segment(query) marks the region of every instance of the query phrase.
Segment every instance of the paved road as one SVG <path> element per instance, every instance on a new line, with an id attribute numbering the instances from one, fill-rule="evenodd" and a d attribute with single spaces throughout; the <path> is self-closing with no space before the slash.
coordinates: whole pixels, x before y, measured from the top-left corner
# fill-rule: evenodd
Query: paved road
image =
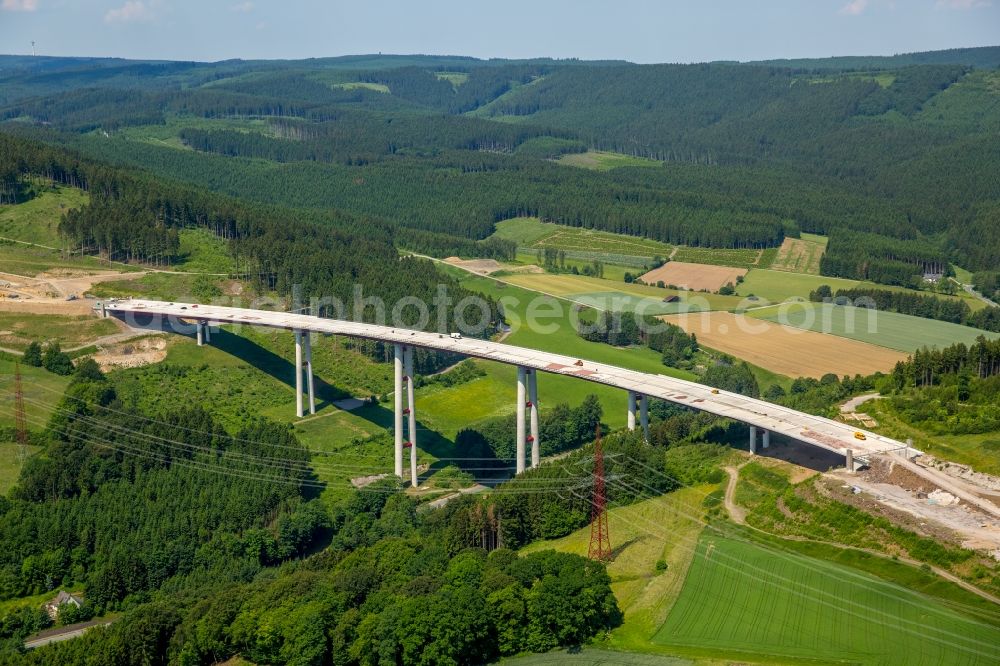
<path id="1" fill-rule="evenodd" d="M 131 326 L 136 318 L 147 321 L 150 327 L 159 327 L 166 320 L 179 327 L 199 321 L 212 323 L 262 326 L 292 330 L 297 329 L 440 350 L 576 378 L 639 393 L 739 421 L 841 454 L 851 449 L 856 457 L 905 448 L 903 443 L 847 424 L 807 414 L 779 405 L 684 380 L 507 344 L 471 338 L 454 339 L 447 335 L 365 323 L 321 318 L 302 314 L 143 300 L 124 300 L 105 304 L 109 314 L 125 319 Z"/>
<path id="2" fill-rule="evenodd" d="M 980 293 L 974 289 L 973 285 L 962 284 L 961 285 L 966 292 L 982 301 L 988 305 L 994 307 L 1000 307 L 1000 304 L 993 301 Z"/>
<path id="3" fill-rule="evenodd" d="M 840 412 L 845 414 L 850 413 L 855 413 L 858 407 L 868 401 L 882 397 L 879 393 L 870 393 L 851 398 L 840 406 Z"/>
<path id="4" fill-rule="evenodd" d="M 72 639 L 77 637 L 89 630 L 97 626 L 105 626 L 114 622 L 116 618 L 110 619 L 98 619 L 57 628 L 44 631 L 29 638 L 25 641 L 24 646 L 27 649 L 31 649 L 41 647 L 49 644 Z"/>

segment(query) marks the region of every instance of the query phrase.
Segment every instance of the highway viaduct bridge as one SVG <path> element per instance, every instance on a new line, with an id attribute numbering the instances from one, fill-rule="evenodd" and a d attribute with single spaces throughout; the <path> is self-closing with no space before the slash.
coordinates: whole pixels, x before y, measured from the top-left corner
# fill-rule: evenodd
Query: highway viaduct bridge
<path id="1" fill-rule="evenodd" d="M 648 397 L 653 397 L 745 423 L 750 427 L 750 451 L 756 452 L 759 438 L 766 449 L 772 432 L 845 456 L 848 468 L 853 470 L 853 459 L 896 451 L 918 452 L 898 441 L 836 421 L 812 415 L 750 397 L 667 376 L 631 370 L 607 364 L 485 340 L 284 312 L 142 300 L 125 300 L 102 303 L 101 314 L 127 320 L 130 325 L 157 326 L 169 321 L 175 330 L 193 326 L 199 345 L 210 342 L 210 326 L 228 324 L 261 326 L 290 330 L 295 334 L 296 414 L 303 417 L 307 403 L 309 413 L 315 413 L 310 333 L 320 333 L 374 340 L 393 345 L 395 376 L 394 409 L 394 474 L 404 478 L 404 449 L 409 448 L 411 484 L 417 486 L 416 423 L 413 376 L 413 348 L 422 347 L 513 365 L 517 368 L 517 418 L 516 473 L 522 473 L 528 466 L 527 449 L 530 444 L 530 467 L 538 466 L 540 457 L 537 380 L 538 371 L 567 376 L 623 389 L 628 395 L 628 428 L 634 430 L 638 424 L 648 434 Z"/>

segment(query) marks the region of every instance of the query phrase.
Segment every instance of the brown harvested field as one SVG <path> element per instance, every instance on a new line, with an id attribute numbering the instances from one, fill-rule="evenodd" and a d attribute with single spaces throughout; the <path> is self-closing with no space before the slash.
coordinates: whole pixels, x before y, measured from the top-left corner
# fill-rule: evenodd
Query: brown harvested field
<path id="1" fill-rule="evenodd" d="M 819 378 L 828 373 L 833 373 L 839 376 L 860 374 L 867 375 L 877 371 L 890 372 L 896 363 L 908 357 L 904 353 L 858 341 L 766 322 L 764 326 L 757 326 L 754 319 L 726 312 L 707 312 L 694 314 L 663 316 L 664 320 L 682 327 L 687 332 L 694 333 L 702 345 L 744 360 L 768 370 L 792 377 L 805 376 Z"/>
<path id="2" fill-rule="evenodd" d="M 722 266 L 671 261 L 658 268 L 652 270 L 641 276 L 640 280 L 646 284 L 655 285 L 661 281 L 667 286 L 671 285 L 696 291 L 706 290 L 714 292 L 729 283 L 736 284 L 737 278 L 746 275 L 747 269 Z"/>
<path id="3" fill-rule="evenodd" d="M 789 238 L 785 238 L 769 269 L 775 270 L 820 275 L 820 261 L 825 249 L 824 244 L 808 240 Z"/>

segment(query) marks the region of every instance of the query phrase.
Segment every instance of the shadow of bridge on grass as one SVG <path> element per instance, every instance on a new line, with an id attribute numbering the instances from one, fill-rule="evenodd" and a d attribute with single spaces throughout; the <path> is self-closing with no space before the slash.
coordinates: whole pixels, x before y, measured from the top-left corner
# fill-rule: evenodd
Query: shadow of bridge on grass
<path id="1" fill-rule="evenodd" d="M 477 482 L 492 483 L 513 477 L 512 462 L 498 461 L 491 449 L 475 446 L 463 451 L 456 442 L 430 427 L 426 422 L 419 420 L 420 406 L 417 402 L 417 448 L 435 458 L 428 468 L 419 474 L 420 484 L 425 483 L 442 470 L 452 465 L 472 475 Z M 295 364 L 251 339 L 220 327 L 211 332 L 211 342 L 206 344 L 237 358 L 282 383 L 295 392 Z M 333 412 L 319 413 L 326 409 L 342 411 L 353 415 L 385 431 L 387 444 L 385 452 L 386 470 L 392 472 L 394 414 L 392 409 L 377 403 L 367 402 L 356 409 L 344 410 L 336 406 L 336 402 L 354 397 L 350 392 L 324 380 L 314 369 L 314 382 L 317 414 L 292 423 L 302 423 L 325 417 Z M 190 326 L 175 330 L 168 320 L 138 327 L 194 338 Z M 404 478 L 408 478 L 409 453 L 404 449 Z M 323 336 L 316 341 L 321 344 Z"/>

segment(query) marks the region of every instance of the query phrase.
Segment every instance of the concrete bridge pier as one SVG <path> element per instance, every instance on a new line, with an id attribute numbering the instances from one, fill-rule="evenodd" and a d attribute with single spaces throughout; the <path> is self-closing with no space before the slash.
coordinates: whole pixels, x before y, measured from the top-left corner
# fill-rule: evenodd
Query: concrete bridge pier
<path id="1" fill-rule="evenodd" d="M 316 412 L 315 404 L 314 381 L 314 377 L 312 361 L 311 346 L 311 333 L 303 331 L 305 361 L 306 381 L 308 396 L 309 413 L 313 416 Z"/>
<path id="2" fill-rule="evenodd" d="M 210 345 L 211 341 L 211 336 L 210 323 L 206 321 L 201 324 L 203 328 L 204 332 L 204 342 Z"/>
<path id="3" fill-rule="evenodd" d="M 765 449 L 769 448 L 770 440 L 770 431 L 765 429 L 763 432 L 762 443 L 762 447 Z"/>
<path id="4" fill-rule="evenodd" d="M 403 474 L 403 378 L 404 373 L 403 362 L 403 346 L 396 343 L 393 348 L 394 354 L 394 472 L 397 477 L 402 478 Z"/>
<path id="5" fill-rule="evenodd" d="M 758 427 L 750 425 L 750 452 L 756 455 L 757 449 Z"/>
<path id="6" fill-rule="evenodd" d="M 845 466 L 847 472 L 852 473 L 855 471 L 855 466 L 853 456 L 853 449 L 846 449 L 845 454 L 846 462 Z"/>
<path id="7" fill-rule="evenodd" d="M 197 346 L 203 346 L 204 342 L 204 329 L 203 325 L 200 321 L 196 323 L 196 332 Z"/>
<path id="8" fill-rule="evenodd" d="M 636 427 L 637 395 L 636 392 L 630 390 L 628 393 L 628 403 L 627 426 L 629 431 L 634 431 Z"/>
<path id="9" fill-rule="evenodd" d="M 640 399 L 639 408 L 640 406 L 640 422 L 643 433 L 643 437 L 646 442 L 649 442 L 649 422 L 648 397 L 644 393 Z"/>
<path id="10" fill-rule="evenodd" d="M 524 472 L 526 467 L 526 430 L 525 426 L 526 408 L 526 386 L 527 368 L 518 365 L 517 369 L 516 438 L 516 473 L 520 474 Z"/>
<path id="11" fill-rule="evenodd" d="M 303 358 L 302 331 L 298 329 L 294 330 L 295 342 L 295 354 L 296 408 L 296 415 L 299 419 L 303 417 L 303 381 L 302 368 Z"/>
<path id="12" fill-rule="evenodd" d="M 539 420 L 537 381 L 537 371 L 532 369 L 527 371 L 528 387 L 528 404 L 530 412 L 530 434 L 529 438 L 531 443 L 531 467 L 535 469 L 540 463 Z"/>
<path id="13" fill-rule="evenodd" d="M 407 404 L 408 422 L 407 426 L 408 442 L 410 450 L 410 471 L 412 487 L 417 487 L 418 483 L 417 470 L 417 431 L 415 409 L 415 388 L 413 379 L 414 375 L 413 347 L 407 345 L 404 349 L 404 380 L 406 384 Z"/>

